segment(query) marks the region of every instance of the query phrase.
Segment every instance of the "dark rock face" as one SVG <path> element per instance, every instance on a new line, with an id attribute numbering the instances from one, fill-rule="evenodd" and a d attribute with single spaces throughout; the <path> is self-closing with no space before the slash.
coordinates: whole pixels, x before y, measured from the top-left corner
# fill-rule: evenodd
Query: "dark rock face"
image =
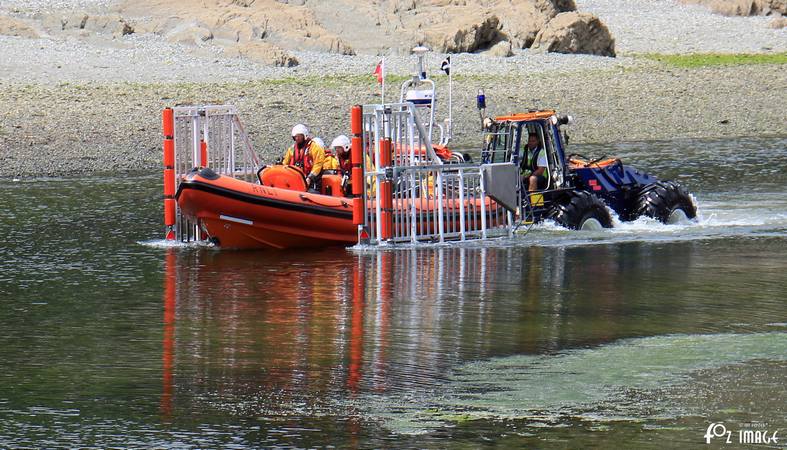
<path id="1" fill-rule="evenodd" d="M 482 52 L 499 57 L 512 56 L 516 50 L 530 48 L 541 34 L 540 46 L 552 51 L 571 53 L 615 54 L 608 33 L 594 33 L 597 21 L 601 30 L 607 30 L 597 19 L 591 24 L 566 25 L 571 31 L 574 40 L 552 36 L 563 14 L 576 12 L 576 0 L 376 0 L 365 2 L 349 0 L 202 0 L 200 9 L 188 3 L 165 0 L 117 0 L 112 6 L 101 9 L 40 11 L 30 19 L 0 18 L 0 33 L 37 38 L 39 33 L 83 39 L 95 37 L 117 39 L 131 34 L 160 36 L 170 42 L 198 48 L 214 47 L 222 49 L 226 55 L 254 60 L 273 66 L 290 67 L 298 63 L 291 51 L 307 50 L 351 56 L 357 52 L 377 54 L 408 54 L 415 45 L 423 45 L 444 53 L 471 53 Z M 787 2 L 787 0 L 748 0 L 753 1 Z M 585 42 L 601 38 L 601 42 Z"/>
<path id="2" fill-rule="evenodd" d="M 589 13 L 571 12 L 557 14 L 538 34 L 532 46 L 533 50 L 562 53 L 577 53 L 615 57 L 615 41 L 608 29 L 595 15 Z"/>
<path id="3" fill-rule="evenodd" d="M 478 23 L 473 23 L 467 24 L 449 32 L 441 31 L 433 33 L 427 32 L 425 41 L 424 43 L 439 51 L 449 53 L 473 52 L 488 48 L 501 40 L 500 26 L 499 19 L 495 16 L 491 16 Z"/>
<path id="4" fill-rule="evenodd" d="M 564 12 L 575 11 L 577 8 L 574 0 L 553 0 L 552 2 L 557 10 L 560 12 Z"/>

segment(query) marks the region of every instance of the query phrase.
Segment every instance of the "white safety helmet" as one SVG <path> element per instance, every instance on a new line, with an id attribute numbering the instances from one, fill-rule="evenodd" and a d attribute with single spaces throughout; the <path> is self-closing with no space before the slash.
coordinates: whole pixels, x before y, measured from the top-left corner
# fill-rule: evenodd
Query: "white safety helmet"
<path id="1" fill-rule="evenodd" d="M 294 137 L 299 134 L 302 134 L 305 138 L 309 137 L 309 130 L 306 125 L 302 124 L 296 124 L 292 129 L 291 136 Z"/>
<path id="2" fill-rule="evenodd" d="M 323 140 L 319 137 L 316 137 L 312 138 L 312 141 L 316 143 L 321 147 L 324 149 L 325 149 L 325 144 Z"/>
<path id="3" fill-rule="evenodd" d="M 339 135 L 332 141 L 331 148 L 342 147 L 345 149 L 349 149 L 350 145 L 351 145 L 350 141 L 348 137 L 344 135 Z"/>

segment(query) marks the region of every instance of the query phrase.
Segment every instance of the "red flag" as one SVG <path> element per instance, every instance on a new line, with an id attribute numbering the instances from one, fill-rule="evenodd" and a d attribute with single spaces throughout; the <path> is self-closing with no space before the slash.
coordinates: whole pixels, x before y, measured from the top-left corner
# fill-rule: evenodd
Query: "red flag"
<path id="1" fill-rule="evenodd" d="M 376 75 L 378 83 L 382 85 L 383 79 L 383 70 L 382 66 L 383 62 L 382 59 L 377 65 L 372 75 Z"/>

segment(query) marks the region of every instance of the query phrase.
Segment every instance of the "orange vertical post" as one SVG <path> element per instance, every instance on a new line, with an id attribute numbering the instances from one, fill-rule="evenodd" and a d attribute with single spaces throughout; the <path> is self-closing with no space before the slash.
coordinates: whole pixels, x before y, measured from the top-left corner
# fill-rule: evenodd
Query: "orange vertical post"
<path id="1" fill-rule="evenodd" d="M 363 173 L 364 169 L 362 162 L 356 163 L 356 161 L 363 161 L 364 158 L 362 145 L 362 137 L 358 136 L 351 139 L 351 159 L 352 171 L 351 176 L 352 190 L 352 194 L 356 196 L 362 195 L 363 191 Z"/>
<path id="2" fill-rule="evenodd" d="M 207 167 L 208 161 L 208 149 L 207 144 L 204 140 L 200 140 L 200 166 L 204 168 L 205 167 Z"/>
<path id="3" fill-rule="evenodd" d="M 168 168 L 164 168 L 164 194 L 165 198 L 173 198 L 175 193 L 175 180 L 174 169 Z"/>
<path id="4" fill-rule="evenodd" d="M 387 167 L 391 166 L 392 162 L 392 142 L 390 138 L 386 138 L 381 140 L 380 167 Z"/>
<path id="5" fill-rule="evenodd" d="M 164 137 L 174 137 L 174 110 L 171 108 L 165 108 L 162 113 L 162 126 Z"/>
<path id="6" fill-rule="evenodd" d="M 165 239 L 170 240 L 175 240 L 176 206 L 174 198 L 175 192 L 175 184 L 176 176 L 174 167 L 175 163 L 174 124 L 174 110 L 171 108 L 165 108 L 162 112 L 163 147 L 164 183 L 164 209 Z"/>
<path id="7" fill-rule="evenodd" d="M 353 225 L 364 225 L 364 215 L 363 210 L 364 206 L 362 198 L 364 190 L 364 179 L 363 175 L 364 167 L 363 140 L 363 126 L 362 122 L 363 118 L 362 109 L 361 105 L 356 105 L 351 108 L 351 131 L 352 135 L 351 144 L 351 165 L 352 169 L 351 174 L 352 192 L 353 198 Z"/>
<path id="8" fill-rule="evenodd" d="M 353 211 L 353 225 L 360 225 L 364 223 L 363 212 L 363 197 L 356 197 L 352 199 Z"/>
<path id="9" fill-rule="evenodd" d="M 380 183 L 380 191 L 378 194 L 378 199 L 381 203 L 381 239 L 389 239 L 393 237 L 393 214 L 392 191 L 392 180 L 386 179 Z M 380 141 L 380 159 L 379 163 L 381 168 L 391 167 L 392 157 L 392 143 L 390 137 Z"/>
<path id="10" fill-rule="evenodd" d="M 174 167 L 175 162 L 174 161 L 174 140 L 164 138 L 164 153 L 163 162 L 165 168 L 169 168 Z"/>
<path id="11" fill-rule="evenodd" d="M 360 167 L 353 167 L 351 176 L 352 188 L 352 194 L 355 196 L 361 196 L 363 192 L 363 169 Z"/>
<path id="12" fill-rule="evenodd" d="M 354 136 L 361 135 L 363 131 L 362 120 L 362 107 L 359 105 L 354 105 L 351 110 L 351 132 Z"/>

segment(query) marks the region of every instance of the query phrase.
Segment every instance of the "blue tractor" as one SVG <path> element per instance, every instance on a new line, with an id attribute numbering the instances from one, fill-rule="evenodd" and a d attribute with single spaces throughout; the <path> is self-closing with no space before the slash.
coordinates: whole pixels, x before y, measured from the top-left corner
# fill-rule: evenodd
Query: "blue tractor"
<path id="1" fill-rule="evenodd" d="M 569 229 L 610 228 L 613 222 L 607 207 L 616 213 L 621 221 L 630 221 L 642 216 L 650 217 L 667 224 L 695 218 L 697 210 L 694 201 L 685 188 L 673 181 L 664 181 L 624 164 L 617 158 L 591 159 L 578 154 L 566 154 L 566 136 L 560 129 L 571 120 L 566 116 L 559 117 L 553 110 L 532 110 L 527 112 L 484 120 L 485 139 L 482 157 L 484 163 L 510 162 L 519 166 L 523 175 L 522 192 L 521 218 L 526 222 L 538 222 L 548 218 Z M 538 186 L 529 186 L 529 171 L 540 166 L 546 167 L 537 171 Z M 542 152 L 529 152 L 527 146 L 528 139 L 535 139 Z M 530 161 L 539 156 L 541 161 Z"/>

